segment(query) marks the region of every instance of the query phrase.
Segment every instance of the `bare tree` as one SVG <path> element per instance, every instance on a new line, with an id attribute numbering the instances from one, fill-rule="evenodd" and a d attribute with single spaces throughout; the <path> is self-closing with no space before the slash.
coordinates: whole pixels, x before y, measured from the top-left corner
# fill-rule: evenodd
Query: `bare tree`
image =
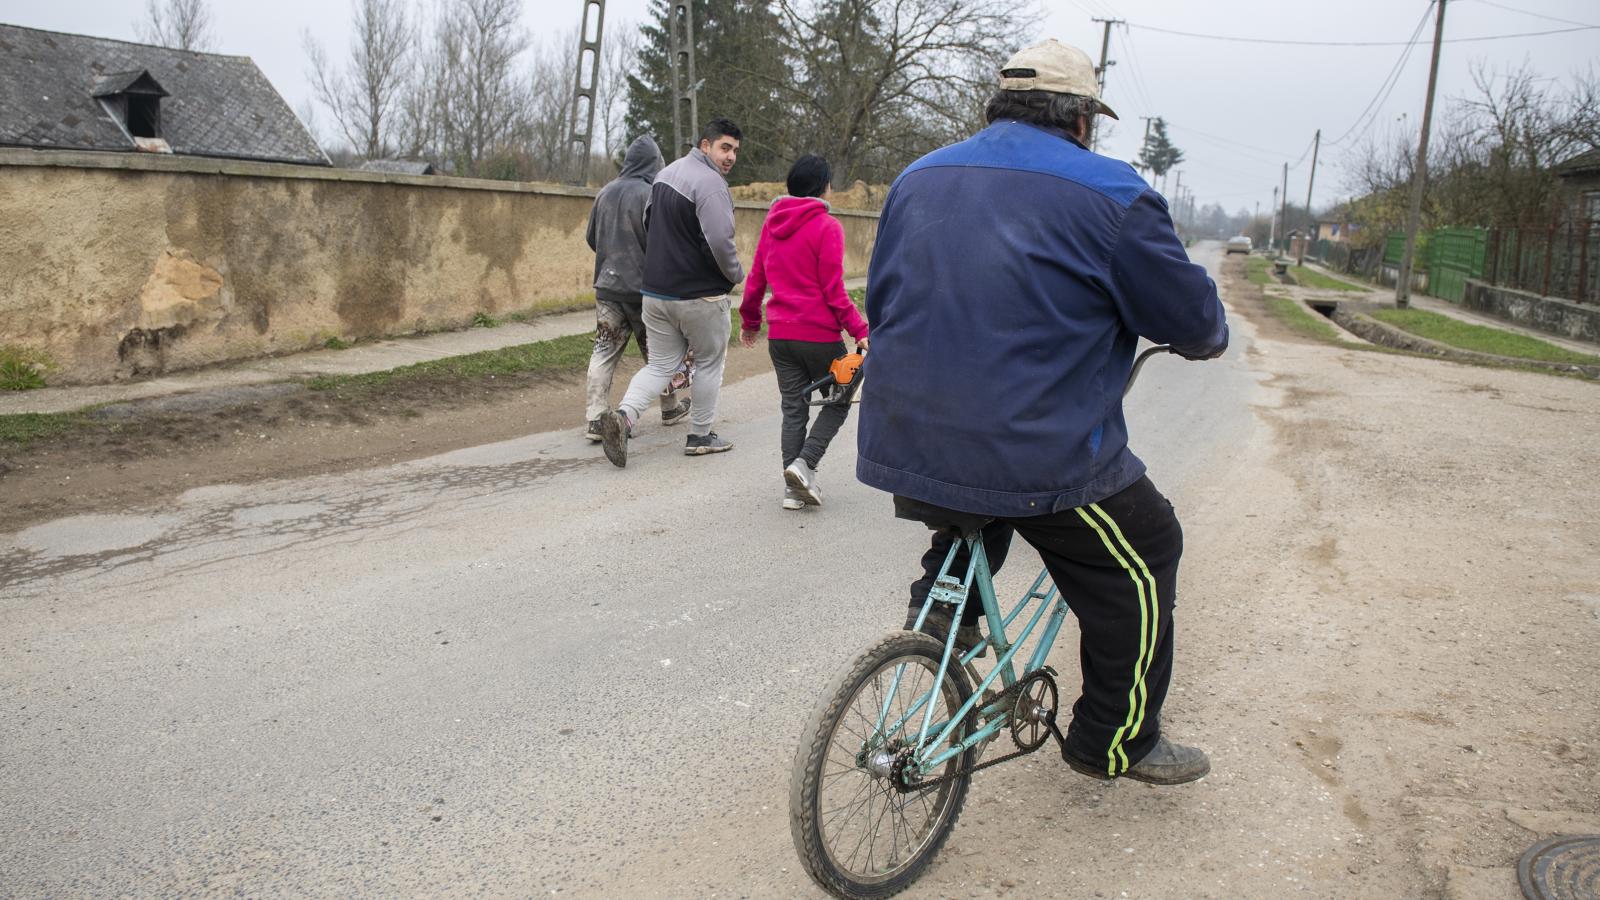
<path id="1" fill-rule="evenodd" d="M 574 170 L 573 146 L 569 141 L 573 102 L 573 83 L 577 62 L 578 30 L 574 28 L 532 47 L 521 138 L 526 168 L 519 174 L 534 179 L 566 179 Z"/>
<path id="2" fill-rule="evenodd" d="M 1498 71 L 1480 62 L 1472 65 L 1473 91 L 1464 97 L 1451 98 L 1439 118 L 1437 137 L 1430 143 L 1428 166 L 1430 175 L 1424 190 L 1422 216 L 1425 227 L 1508 225 L 1550 222 L 1559 215 L 1564 200 L 1552 166 L 1585 150 L 1600 147 L 1600 86 L 1592 71 L 1577 74 L 1564 86 L 1541 76 L 1526 64 Z M 1414 165 L 1415 129 L 1402 125 L 1376 134 L 1358 147 L 1348 167 L 1347 186 L 1357 198 L 1351 205 L 1352 216 L 1362 226 L 1357 239 L 1374 244 L 1403 222 Z"/>
<path id="3" fill-rule="evenodd" d="M 638 53 L 642 38 L 639 28 L 630 22 L 622 21 L 608 29 L 602 52 L 600 83 L 596 86 L 597 102 L 598 136 L 602 139 L 601 152 L 607 160 L 616 160 L 636 135 L 625 134 L 624 122 L 627 111 L 628 89 L 628 78 L 636 72 L 638 64 Z"/>
<path id="4" fill-rule="evenodd" d="M 439 10 L 429 55 L 436 87 L 433 108 L 437 121 L 439 142 L 457 174 L 484 174 L 489 157 L 511 151 L 513 140 L 522 125 L 527 103 L 528 81 L 516 73 L 518 60 L 530 42 L 520 26 L 521 0 L 446 0 Z"/>
<path id="5" fill-rule="evenodd" d="M 331 64 L 321 46 L 307 29 L 301 34 L 311 69 L 310 74 L 314 96 L 329 111 L 348 144 L 369 159 L 385 156 L 391 151 L 398 112 L 404 103 L 408 65 L 415 39 L 403 0 L 352 0 L 352 33 L 348 60 L 343 71 Z"/>
<path id="6" fill-rule="evenodd" d="M 215 40 L 211 32 L 212 18 L 208 0 L 146 0 L 146 19 L 135 23 L 136 31 L 142 40 L 151 44 L 183 50 L 205 51 L 211 49 Z"/>
<path id="7" fill-rule="evenodd" d="M 772 85 L 802 112 L 819 147 L 833 162 L 842 184 L 854 178 L 879 141 L 880 131 L 889 122 L 903 127 L 918 120 L 949 123 L 968 120 L 970 111 L 951 109 L 950 98 L 971 96 L 981 82 L 992 86 L 993 74 L 1008 53 L 1019 45 L 1034 15 L 999 0 L 895 0 L 776 0 L 798 76 Z"/>

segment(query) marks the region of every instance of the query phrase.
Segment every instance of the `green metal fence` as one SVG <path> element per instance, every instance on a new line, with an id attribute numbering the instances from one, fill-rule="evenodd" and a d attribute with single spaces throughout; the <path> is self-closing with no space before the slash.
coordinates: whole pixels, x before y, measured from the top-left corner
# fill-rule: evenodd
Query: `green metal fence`
<path id="1" fill-rule="evenodd" d="M 1430 295 L 1457 302 L 1463 300 L 1466 280 L 1483 278 L 1488 230 L 1475 228 L 1443 228 L 1418 232 L 1414 270 L 1425 279 L 1426 291 Z M 1384 265 L 1398 269 L 1403 259 L 1405 232 L 1395 231 L 1387 234 L 1383 260 Z"/>
<path id="2" fill-rule="evenodd" d="M 1466 279 L 1480 279 L 1484 271 L 1487 230 L 1472 228 L 1445 228 L 1431 231 L 1427 254 L 1419 258 L 1425 260 L 1428 276 L 1428 292 L 1434 296 L 1460 303 L 1464 299 Z"/>

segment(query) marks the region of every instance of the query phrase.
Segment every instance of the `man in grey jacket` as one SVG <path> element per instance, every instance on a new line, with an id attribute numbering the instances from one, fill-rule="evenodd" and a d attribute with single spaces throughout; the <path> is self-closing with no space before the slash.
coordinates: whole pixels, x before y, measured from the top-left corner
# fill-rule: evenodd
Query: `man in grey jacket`
<path id="1" fill-rule="evenodd" d="M 661 171 L 654 182 L 646 215 L 647 234 L 643 284 L 643 316 L 651 351 L 646 367 L 635 375 L 619 409 L 601 419 L 604 453 L 616 467 L 626 466 L 628 441 L 634 426 L 654 395 L 667 385 L 687 353 L 693 352 L 698 372 L 692 387 L 691 424 L 684 451 L 687 456 L 722 452 L 733 448 L 712 430 L 730 332 L 730 289 L 745 277 L 734 244 L 734 209 L 725 178 L 735 163 L 742 133 L 732 121 L 717 117 L 706 126 L 697 147 Z"/>
<path id="2" fill-rule="evenodd" d="M 601 419 L 610 408 L 609 396 L 614 374 L 631 336 L 637 340 L 641 355 L 648 361 L 648 337 L 642 318 L 642 288 L 645 258 L 645 214 L 653 180 L 665 164 L 657 144 L 648 136 L 640 136 L 628 147 L 620 174 L 598 192 L 588 223 L 586 241 L 596 254 L 594 282 L 597 318 L 595 343 L 588 370 L 586 394 L 586 438 L 597 443 L 602 440 Z M 688 419 L 690 401 L 678 402 L 675 381 L 688 381 L 685 369 L 661 393 L 662 424 L 671 425 Z"/>

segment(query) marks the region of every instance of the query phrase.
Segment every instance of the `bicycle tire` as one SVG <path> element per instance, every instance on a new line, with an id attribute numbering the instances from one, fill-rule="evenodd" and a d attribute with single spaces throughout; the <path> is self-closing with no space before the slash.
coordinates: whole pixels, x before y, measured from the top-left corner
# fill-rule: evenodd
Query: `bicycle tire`
<path id="1" fill-rule="evenodd" d="M 819 886 L 835 896 L 860 900 L 893 896 L 914 883 L 937 854 L 957 822 L 969 788 L 970 775 L 960 776 L 920 794 L 898 794 L 885 778 L 877 778 L 858 765 L 853 770 L 841 764 L 840 756 L 831 760 L 839 771 L 825 775 L 840 727 L 857 698 L 884 673 L 903 662 L 919 665 L 930 674 L 925 688 L 900 687 L 895 694 L 913 697 L 932 689 L 944 646 L 925 634 L 903 631 L 888 635 L 857 656 L 833 678 L 802 734 L 791 782 L 790 813 L 792 838 L 804 869 Z M 851 776 L 858 776 L 868 793 L 866 817 L 871 818 L 873 798 L 882 799 L 884 806 L 863 840 L 876 841 L 885 815 L 891 811 L 897 798 L 903 798 L 901 812 L 913 801 L 928 809 L 927 795 L 933 795 L 934 813 L 903 861 L 880 873 L 851 870 L 854 859 L 842 861 L 828 840 L 829 821 L 822 806 L 825 780 L 841 778 L 847 792 Z M 953 665 L 945 673 L 941 694 L 946 715 L 955 713 L 973 691 L 963 668 Z M 971 750 L 951 758 L 943 772 L 971 768 L 979 751 Z M 859 731 L 842 746 L 860 746 Z M 970 722 L 953 735 L 958 739 L 970 729 Z M 898 839 L 897 833 L 891 842 L 891 862 Z M 872 867 L 873 854 L 869 843 L 867 867 Z M 895 819 L 890 819 L 890 831 L 895 832 Z"/>

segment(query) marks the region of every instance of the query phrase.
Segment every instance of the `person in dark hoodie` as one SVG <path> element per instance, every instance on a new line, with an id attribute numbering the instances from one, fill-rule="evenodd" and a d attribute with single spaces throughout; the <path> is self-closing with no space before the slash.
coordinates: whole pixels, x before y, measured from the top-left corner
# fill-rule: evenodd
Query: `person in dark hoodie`
<path id="1" fill-rule="evenodd" d="M 587 375 L 585 436 L 594 443 L 602 440 L 600 420 L 610 408 L 609 397 L 615 371 L 631 336 L 637 341 L 641 355 L 648 360 L 648 341 L 642 318 L 642 288 L 646 231 L 643 217 L 655 176 L 665 165 L 660 149 L 649 136 L 640 136 L 628 147 L 619 175 L 599 191 L 588 222 L 586 240 L 596 255 L 594 282 L 597 318 L 596 337 Z M 676 391 L 687 384 L 693 361 L 688 361 L 661 395 L 662 424 L 670 425 L 687 420 L 690 409 L 688 398 L 679 403 Z"/>
<path id="2" fill-rule="evenodd" d="M 868 347 L 868 326 L 847 295 L 844 284 L 844 235 L 842 225 L 830 215 L 831 167 L 822 156 L 804 155 L 793 164 L 786 179 L 788 194 L 775 200 L 765 220 L 745 286 L 741 308 L 741 344 L 753 348 L 761 326 L 763 299 L 770 285 L 772 298 L 767 302 L 768 348 L 780 391 L 782 415 L 781 450 L 786 486 L 781 506 L 787 510 L 822 504 L 816 471 L 827 448 L 848 415 L 848 406 L 822 406 L 812 426 L 804 388 L 827 374 L 831 362 L 846 351 L 840 333 L 848 332 L 862 351 Z"/>

